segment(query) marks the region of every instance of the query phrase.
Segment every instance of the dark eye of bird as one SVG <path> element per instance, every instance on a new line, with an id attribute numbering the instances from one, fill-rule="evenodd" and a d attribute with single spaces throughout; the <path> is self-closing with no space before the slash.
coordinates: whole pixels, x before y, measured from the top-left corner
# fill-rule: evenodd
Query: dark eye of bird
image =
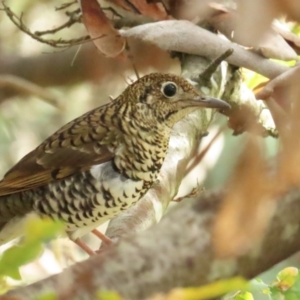
<path id="1" fill-rule="evenodd" d="M 163 95 L 169 98 L 174 96 L 177 92 L 177 86 L 176 84 L 172 82 L 168 82 L 163 85 L 162 90 Z"/>

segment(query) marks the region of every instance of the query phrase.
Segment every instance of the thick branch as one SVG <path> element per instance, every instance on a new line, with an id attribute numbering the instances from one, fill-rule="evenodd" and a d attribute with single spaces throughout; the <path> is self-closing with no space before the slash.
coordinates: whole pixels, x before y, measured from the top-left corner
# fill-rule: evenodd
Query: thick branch
<path id="1" fill-rule="evenodd" d="M 27 57 L 5 56 L 0 57 L 0 74 L 10 74 L 24 78 L 37 84 L 43 86 L 74 84 L 86 80 L 96 80 L 104 76 L 115 75 L 116 69 L 119 75 L 124 70 L 131 68 L 131 63 L 124 63 L 111 59 L 101 57 L 93 45 L 90 43 L 81 48 L 78 55 L 76 56 L 77 48 L 75 47 L 63 52 L 49 53 L 38 56 Z M 147 42 L 156 44 L 160 47 L 169 50 L 178 51 L 195 54 L 205 57 L 210 57 L 214 59 L 230 48 L 234 49 L 234 53 L 228 58 L 229 62 L 235 65 L 247 67 L 270 78 L 280 74 L 287 70 L 287 67 L 278 64 L 242 48 L 186 21 L 164 21 L 155 23 L 142 25 L 121 32 L 125 36 L 131 37 L 136 40 L 140 39 Z M 145 64 L 149 64 L 150 58 L 156 50 L 148 45 L 141 42 L 131 44 L 130 49 L 136 65 L 140 72 L 147 72 Z M 166 68 L 170 63 L 165 53 L 163 51 L 155 54 L 155 60 L 150 60 L 154 68 L 159 68 L 164 60 Z M 180 26 L 182 22 L 188 26 Z M 156 35 L 150 35 L 154 30 Z M 166 39 L 168 44 L 162 44 Z M 172 22 L 176 22 L 174 27 Z M 76 60 L 72 63 L 75 56 Z"/>
<path id="2" fill-rule="evenodd" d="M 17 290 L 8 294 L 16 299 L 32 299 L 41 293 L 52 292 L 58 292 L 60 299 L 84 299 L 95 291 L 106 289 L 118 291 L 122 296 L 128 299 L 142 299 L 160 291 L 166 292 L 177 286 L 198 286 L 222 278 L 230 277 L 237 274 L 251 278 L 266 270 L 276 263 L 288 257 L 300 249 L 300 209 L 295 209 L 300 203 L 300 189 L 290 191 L 278 201 L 278 206 L 263 240 L 248 253 L 240 258 L 221 260 L 216 257 L 213 250 L 211 229 L 220 205 L 224 197 L 223 193 L 204 193 L 197 199 L 190 199 L 183 202 L 174 209 L 157 225 L 146 231 L 125 238 L 102 253 L 72 267 L 60 274 L 56 275 L 37 283 Z"/>
<path id="3" fill-rule="evenodd" d="M 228 57 L 227 61 L 231 64 L 247 68 L 272 79 L 273 78 L 288 70 L 288 67 L 275 63 L 253 52 L 245 50 L 245 49 L 238 45 L 222 38 L 188 21 L 183 21 L 167 20 L 138 26 L 128 29 L 119 31 L 125 37 L 139 39 L 149 43 L 154 44 L 162 49 L 170 51 L 174 51 L 206 57 L 214 59 L 222 54 L 229 49 L 233 49 L 234 51 L 232 55 Z"/>

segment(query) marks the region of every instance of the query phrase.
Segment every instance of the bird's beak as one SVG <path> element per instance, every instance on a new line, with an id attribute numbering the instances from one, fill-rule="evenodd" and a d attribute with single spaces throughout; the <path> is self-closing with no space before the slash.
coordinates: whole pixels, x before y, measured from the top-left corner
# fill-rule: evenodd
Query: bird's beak
<path id="1" fill-rule="evenodd" d="M 188 104 L 188 106 L 202 107 L 209 108 L 226 109 L 230 109 L 231 107 L 229 104 L 222 100 L 215 98 L 214 98 L 207 96 L 196 96 L 196 97 L 190 100 L 187 100 Z"/>

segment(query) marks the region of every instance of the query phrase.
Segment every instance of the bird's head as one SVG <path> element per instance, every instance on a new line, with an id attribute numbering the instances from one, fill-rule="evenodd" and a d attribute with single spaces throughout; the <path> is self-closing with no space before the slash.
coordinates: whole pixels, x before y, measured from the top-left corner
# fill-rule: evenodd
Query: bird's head
<path id="1" fill-rule="evenodd" d="M 230 108 L 230 106 L 224 101 L 210 97 L 200 95 L 199 93 L 191 83 L 182 77 L 170 74 L 156 73 L 152 73 L 141 78 L 128 87 L 123 93 L 125 97 L 131 101 L 133 111 L 138 115 L 142 116 L 143 122 L 147 122 L 147 120 L 157 122 L 172 127 L 177 122 L 191 112 L 200 108 L 212 108 L 221 109 Z"/>

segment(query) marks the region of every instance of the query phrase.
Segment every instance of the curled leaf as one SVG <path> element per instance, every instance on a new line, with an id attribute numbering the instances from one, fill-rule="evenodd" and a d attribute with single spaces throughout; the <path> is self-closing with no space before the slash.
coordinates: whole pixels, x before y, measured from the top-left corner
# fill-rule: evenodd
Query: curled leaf
<path id="1" fill-rule="evenodd" d="M 80 0 L 83 18 L 83 22 L 88 32 L 94 43 L 99 50 L 102 54 L 108 57 L 122 57 L 121 54 L 125 48 L 126 42 L 125 38 L 121 36 L 117 30 L 113 27 L 111 23 L 102 10 L 100 6 L 96 0 Z"/>

